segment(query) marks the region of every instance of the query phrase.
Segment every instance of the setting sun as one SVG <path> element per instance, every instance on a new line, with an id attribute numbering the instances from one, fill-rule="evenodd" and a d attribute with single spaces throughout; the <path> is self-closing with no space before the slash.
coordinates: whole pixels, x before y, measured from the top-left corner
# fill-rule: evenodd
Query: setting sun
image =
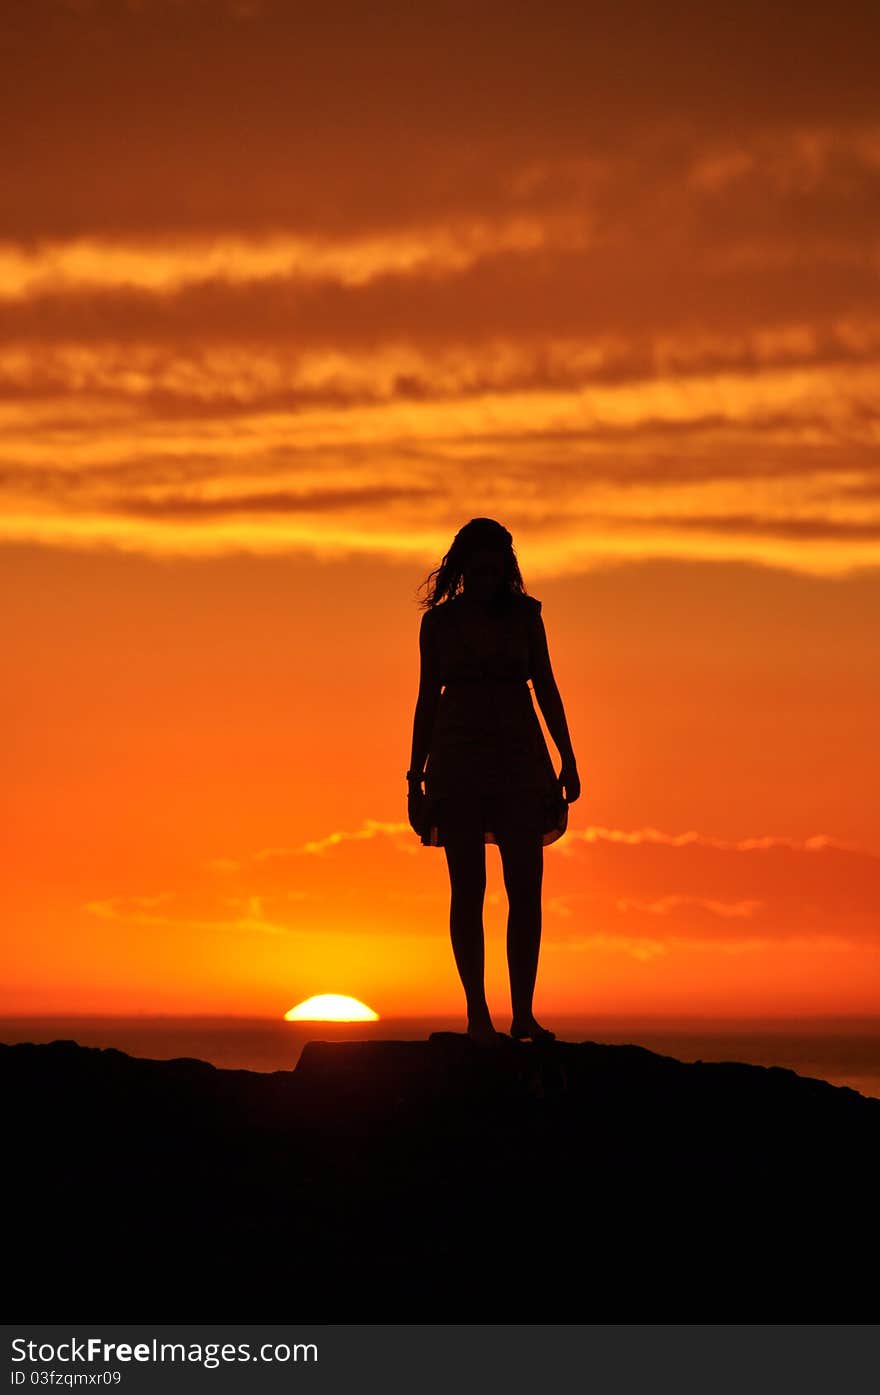
<path id="1" fill-rule="evenodd" d="M 336 994 L 322 994 L 311 997 L 292 1008 L 285 1015 L 285 1021 L 379 1021 L 378 1014 L 366 1005 L 353 997 Z"/>

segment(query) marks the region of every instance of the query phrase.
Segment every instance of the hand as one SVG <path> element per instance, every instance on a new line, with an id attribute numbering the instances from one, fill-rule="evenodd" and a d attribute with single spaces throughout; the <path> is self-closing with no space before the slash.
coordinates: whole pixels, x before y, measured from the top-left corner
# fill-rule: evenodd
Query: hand
<path id="1" fill-rule="evenodd" d="M 560 791 L 568 804 L 573 803 L 580 797 L 581 789 L 580 781 L 575 761 L 573 759 L 569 761 L 563 761 L 558 780 Z"/>
<path id="2" fill-rule="evenodd" d="M 424 810 L 426 801 L 426 797 L 421 785 L 414 782 L 409 783 L 407 807 L 408 811 L 408 820 L 413 831 L 421 837 L 423 830 Z"/>

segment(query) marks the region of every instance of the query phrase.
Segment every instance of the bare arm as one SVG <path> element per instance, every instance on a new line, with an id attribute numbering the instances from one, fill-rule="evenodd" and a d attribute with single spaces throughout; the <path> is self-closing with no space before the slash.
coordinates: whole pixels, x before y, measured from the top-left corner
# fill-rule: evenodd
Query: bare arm
<path id="1" fill-rule="evenodd" d="M 420 681 L 414 716 L 410 769 L 421 772 L 424 768 L 429 752 L 429 745 L 442 685 L 439 673 L 433 627 L 436 619 L 429 610 L 423 613 L 419 635 L 420 665 Z"/>
<path id="2" fill-rule="evenodd" d="M 530 637 L 530 660 L 531 674 L 535 695 L 551 736 L 558 749 L 562 763 L 561 777 L 568 787 L 570 803 L 578 797 L 579 789 L 576 773 L 576 760 L 569 732 L 562 699 L 553 673 L 544 623 L 539 611 L 533 616 Z"/>

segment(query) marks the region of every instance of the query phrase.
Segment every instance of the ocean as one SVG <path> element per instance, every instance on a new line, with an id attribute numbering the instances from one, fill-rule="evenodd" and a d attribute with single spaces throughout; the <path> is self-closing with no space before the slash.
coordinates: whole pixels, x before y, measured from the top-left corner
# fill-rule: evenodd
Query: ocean
<path id="1" fill-rule="evenodd" d="M 145 1015 L 131 1016 L 0 1016 L 0 1043 L 73 1041 L 85 1046 L 114 1047 L 134 1056 L 156 1059 L 197 1058 L 222 1068 L 266 1072 L 294 1069 L 303 1045 L 310 1040 L 339 1041 L 426 1038 L 432 1031 L 465 1031 L 462 1016 L 390 1018 L 371 1023 L 292 1023 L 266 1017 Z M 545 1018 L 560 1040 L 636 1044 L 683 1061 L 734 1061 L 779 1066 L 880 1098 L 880 1017 L 810 1017 L 745 1021 L 696 1019 L 598 1017 L 549 1017 Z"/>

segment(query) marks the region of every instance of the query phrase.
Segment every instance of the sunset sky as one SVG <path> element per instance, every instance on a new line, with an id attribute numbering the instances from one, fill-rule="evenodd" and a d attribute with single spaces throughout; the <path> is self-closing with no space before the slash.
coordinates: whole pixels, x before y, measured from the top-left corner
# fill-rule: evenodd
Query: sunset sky
<path id="1" fill-rule="evenodd" d="M 0 262 L 0 488 L 2 495 L 5 966 L 0 1012 L 283 1012 L 312 993 L 351 993 L 385 1016 L 462 1007 L 449 941 L 445 854 L 422 846 L 406 820 L 406 779 L 418 676 L 419 585 L 469 517 L 488 514 L 511 529 L 527 589 L 539 599 L 583 783 L 566 836 L 546 850 L 538 1011 L 746 1015 L 880 1012 L 880 197 L 879 10 L 874 0 L 813 8 L 762 4 L 308 3 L 292 0 L 8 0 L 4 8 Z M 486 850 L 489 1001 L 507 1007 L 503 890 L 497 848 Z"/>

